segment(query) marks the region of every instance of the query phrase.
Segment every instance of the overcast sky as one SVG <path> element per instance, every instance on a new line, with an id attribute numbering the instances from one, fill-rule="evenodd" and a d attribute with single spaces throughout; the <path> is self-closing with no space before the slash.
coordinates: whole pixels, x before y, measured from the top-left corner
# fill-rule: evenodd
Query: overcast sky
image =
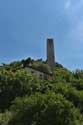
<path id="1" fill-rule="evenodd" d="M 14 60 L 17 60 L 29 57 L 29 56 L 35 59 L 41 58 L 46 59 L 46 40 L 49 36 L 50 37 L 54 38 L 55 44 L 55 49 L 56 61 L 60 63 L 66 67 L 70 69 L 74 69 L 78 68 L 83 69 L 83 0 L 0 0 L 0 62 L 6 62 L 4 63 L 10 62 Z"/>

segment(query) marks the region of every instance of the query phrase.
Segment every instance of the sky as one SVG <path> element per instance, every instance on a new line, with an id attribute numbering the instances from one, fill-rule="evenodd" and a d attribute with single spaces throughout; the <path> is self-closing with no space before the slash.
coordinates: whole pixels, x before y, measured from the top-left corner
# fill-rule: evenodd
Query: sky
<path id="1" fill-rule="evenodd" d="M 54 39 L 55 49 L 55 60 L 67 68 L 71 70 L 79 69 L 83 69 L 83 0 L 0 0 L 0 63 L 8 63 L 12 61 L 19 60 L 30 57 L 34 59 L 38 59 L 43 58 L 41 59 L 46 60 L 46 42 L 47 38 L 52 38 Z"/>

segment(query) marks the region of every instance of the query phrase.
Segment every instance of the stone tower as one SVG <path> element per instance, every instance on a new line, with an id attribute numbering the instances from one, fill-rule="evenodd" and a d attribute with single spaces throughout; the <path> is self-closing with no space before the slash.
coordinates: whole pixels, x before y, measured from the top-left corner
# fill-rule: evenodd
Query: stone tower
<path id="1" fill-rule="evenodd" d="M 47 61 L 52 70 L 54 69 L 55 65 L 55 61 L 54 48 L 54 43 L 53 39 L 47 39 Z"/>

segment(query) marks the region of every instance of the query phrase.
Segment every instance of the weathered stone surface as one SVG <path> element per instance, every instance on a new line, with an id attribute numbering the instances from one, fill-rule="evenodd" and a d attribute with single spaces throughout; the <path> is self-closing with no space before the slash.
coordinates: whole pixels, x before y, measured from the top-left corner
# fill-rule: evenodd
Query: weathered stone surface
<path id="1" fill-rule="evenodd" d="M 53 39 L 47 39 L 47 61 L 52 70 L 54 69 L 55 65 L 55 61 L 54 48 L 54 43 Z"/>

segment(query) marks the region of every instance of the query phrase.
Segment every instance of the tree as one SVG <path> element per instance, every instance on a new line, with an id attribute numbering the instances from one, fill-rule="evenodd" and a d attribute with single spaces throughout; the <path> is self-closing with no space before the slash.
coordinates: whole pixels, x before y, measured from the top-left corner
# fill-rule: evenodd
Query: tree
<path id="1" fill-rule="evenodd" d="M 58 83 L 57 85 L 57 83 L 52 86 L 52 88 L 53 86 L 52 91 L 56 92 L 54 93 L 58 93 L 62 94 L 65 98 L 73 103 L 75 107 L 79 108 L 81 113 L 83 113 L 83 91 L 79 91 L 75 89 L 77 88 L 72 87 L 71 84 L 67 83 Z"/>
<path id="2" fill-rule="evenodd" d="M 8 125 L 56 125 L 54 124 L 59 125 L 79 125 L 77 124 L 81 125 L 81 116 L 78 110 L 74 107 L 72 103 L 68 101 L 60 94 L 56 94 L 52 92 L 48 92 L 47 94 L 36 93 L 35 95 L 31 95 L 30 97 L 17 98 L 14 102 L 14 103 L 11 108 L 11 110 L 13 113 L 12 120 L 11 118 Z"/>
<path id="3" fill-rule="evenodd" d="M 38 91 L 39 86 L 40 88 L 39 83 L 36 78 L 35 78 L 30 74 L 26 72 L 23 70 L 19 70 L 14 73 L 11 71 L 4 71 L 6 70 L 0 72 L 0 108 L 2 112 L 3 112 L 10 107 L 11 103 L 15 98 L 19 96 L 23 96 L 27 94 L 29 95 L 34 92 L 37 91 Z"/>
<path id="4" fill-rule="evenodd" d="M 32 68 L 33 68 L 40 71 L 45 73 L 48 74 L 52 74 L 51 68 L 50 68 L 48 64 L 45 64 L 41 62 L 34 62 L 32 66 Z"/>

